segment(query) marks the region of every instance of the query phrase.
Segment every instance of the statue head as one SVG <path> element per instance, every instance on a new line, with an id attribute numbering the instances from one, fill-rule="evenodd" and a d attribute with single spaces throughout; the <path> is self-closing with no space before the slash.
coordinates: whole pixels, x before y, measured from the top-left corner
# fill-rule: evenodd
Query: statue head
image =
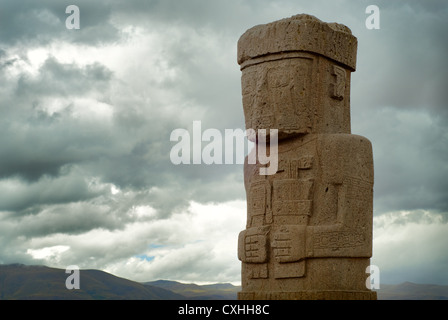
<path id="1" fill-rule="evenodd" d="M 238 43 L 238 59 L 242 72 L 242 85 L 243 105 L 247 129 L 267 129 L 277 129 L 279 139 L 312 133 L 350 133 L 350 76 L 356 65 L 357 40 L 346 26 L 334 23 L 325 23 L 315 17 L 303 14 L 264 25 L 255 26 L 242 35 Z"/>

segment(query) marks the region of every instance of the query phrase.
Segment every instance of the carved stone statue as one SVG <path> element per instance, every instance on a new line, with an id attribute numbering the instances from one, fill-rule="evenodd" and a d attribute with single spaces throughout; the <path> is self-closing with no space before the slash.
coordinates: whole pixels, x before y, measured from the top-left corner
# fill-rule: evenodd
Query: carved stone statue
<path id="1" fill-rule="evenodd" d="M 356 66 L 357 40 L 346 26 L 334 23 L 325 23 L 310 15 L 297 15 L 290 18 L 251 28 L 238 41 L 238 59 L 242 72 L 242 91 L 246 128 L 256 130 L 265 129 L 268 142 L 270 129 L 278 129 L 278 171 L 272 175 L 260 175 L 260 169 L 267 165 L 246 163 L 244 169 L 247 204 L 247 227 L 239 234 L 238 257 L 242 262 L 242 289 L 238 299 L 250 300 L 277 299 L 376 299 L 376 293 L 366 288 L 367 271 L 372 253 L 373 172 L 372 145 L 366 138 L 351 134 L 350 115 L 350 77 Z M 269 142 L 266 146 L 269 154 Z"/>

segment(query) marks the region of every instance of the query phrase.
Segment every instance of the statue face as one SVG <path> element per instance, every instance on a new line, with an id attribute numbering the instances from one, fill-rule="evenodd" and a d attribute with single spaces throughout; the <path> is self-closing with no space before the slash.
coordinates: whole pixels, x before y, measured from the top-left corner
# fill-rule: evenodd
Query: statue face
<path id="1" fill-rule="evenodd" d="M 313 60 L 308 58 L 296 58 L 271 61 L 253 65 L 245 68 L 242 75 L 242 86 L 243 104 L 246 122 L 246 129 L 279 129 L 279 138 L 291 135 L 304 134 L 311 132 L 312 121 L 311 120 L 311 90 L 312 80 L 311 75 Z"/>

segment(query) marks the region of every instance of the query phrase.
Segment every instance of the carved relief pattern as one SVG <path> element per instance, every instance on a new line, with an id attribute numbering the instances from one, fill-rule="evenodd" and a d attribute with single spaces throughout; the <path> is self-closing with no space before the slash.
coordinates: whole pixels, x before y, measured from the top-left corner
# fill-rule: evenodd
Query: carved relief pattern
<path id="1" fill-rule="evenodd" d="M 346 85 L 346 71 L 342 68 L 338 66 L 334 65 L 333 67 L 333 71 L 332 75 L 335 77 L 335 81 L 332 85 L 333 90 L 332 91 L 332 98 L 338 100 L 343 100 L 344 98 L 345 89 Z"/>
<path id="2" fill-rule="evenodd" d="M 339 232 L 328 232 L 316 234 L 314 238 L 314 249 L 325 249 L 329 248 L 331 249 L 346 248 L 360 246 L 365 245 L 365 237 L 363 233 L 356 232 L 352 231 L 343 231 Z"/>
<path id="3" fill-rule="evenodd" d="M 357 293 L 365 284 L 365 265 L 371 256 L 373 181 L 373 162 L 370 143 L 367 139 L 350 134 L 350 74 L 356 67 L 357 40 L 347 27 L 335 23 L 327 24 L 309 15 L 299 15 L 249 29 L 238 42 L 238 59 L 242 72 L 242 92 L 246 129 L 262 130 L 278 129 L 278 170 L 274 175 L 260 176 L 261 164 L 245 164 L 245 183 L 247 195 L 247 228 L 240 233 L 238 241 L 238 258 L 243 262 L 242 287 L 247 296 L 268 298 L 282 295 L 293 298 L 304 296 L 303 292 L 324 293 L 336 297 L 344 290 Z M 258 143 L 251 135 L 250 140 Z"/>
<path id="4" fill-rule="evenodd" d="M 300 58 L 296 59 L 289 59 L 275 62 L 271 68 L 250 68 L 244 72 L 242 77 L 243 97 L 243 103 L 246 121 L 246 128 L 256 129 L 277 128 L 284 130 L 293 130 L 306 131 L 311 125 L 309 105 L 309 97 L 306 93 L 311 82 L 311 65 L 314 60 L 307 58 Z"/>

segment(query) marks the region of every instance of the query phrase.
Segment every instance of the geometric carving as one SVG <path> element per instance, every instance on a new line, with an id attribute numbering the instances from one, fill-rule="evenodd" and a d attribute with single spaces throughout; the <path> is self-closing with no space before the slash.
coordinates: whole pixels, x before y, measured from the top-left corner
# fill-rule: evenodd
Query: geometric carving
<path id="1" fill-rule="evenodd" d="M 267 264 L 254 264 L 256 265 L 252 265 L 249 274 L 249 278 L 252 279 L 267 279 L 269 275 L 268 268 Z"/>
<path id="2" fill-rule="evenodd" d="M 344 95 L 346 83 L 346 71 L 342 68 L 338 66 L 334 65 L 333 66 L 333 70 L 332 74 L 335 78 L 335 82 L 330 86 L 332 86 L 332 90 L 331 97 L 334 99 L 338 100 L 342 100 L 344 99 Z"/>
<path id="3" fill-rule="evenodd" d="M 271 245 L 273 249 L 274 256 L 276 261 L 281 263 L 294 262 L 299 261 L 305 258 L 305 246 L 306 226 L 290 225 L 283 225 L 280 231 L 276 232 L 273 236 L 273 240 Z"/>
<path id="4" fill-rule="evenodd" d="M 350 199 L 354 199 L 360 201 L 370 201 L 371 196 L 373 191 L 372 184 L 371 182 L 365 181 L 351 177 L 346 177 L 345 182 L 343 183 L 347 184 L 347 190 L 346 197 Z"/>
<path id="5" fill-rule="evenodd" d="M 306 226 L 284 225 L 281 229 L 273 235 L 273 240 L 271 246 L 273 249 L 273 254 L 276 262 L 274 266 L 274 276 L 276 279 L 283 278 L 297 278 L 305 276 L 305 262 L 300 260 L 305 259 L 305 250 Z"/>
<path id="6" fill-rule="evenodd" d="M 260 182 L 262 183 L 252 184 L 248 196 L 248 218 L 249 226 L 258 226 L 262 225 L 265 217 L 266 212 L 267 200 L 267 187 L 265 182 Z"/>
<path id="7" fill-rule="evenodd" d="M 267 261 L 267 252 L 266 248 L 267 238 L 263 235 L 250 235 L 245 237 L 245 257 L 246 257 L 245 261 L 249 263 L 263 263 Z"/>
<path id="8" fill-rule="evenodd" d="M 325 232 L 319 233 L 314 235 L 314 249 L 332 249 L 347 248 L 361 246 L 365 245 L 365 236 L 362 232 L 350 231 L 335 231 L 331 232 Z"/>
<path id="9" fill-rule="evenodd" d="M 311 169 L 313 164 L 314 158 L 312 155 L 308 155 L 302 157 L 298 159 L 281 159 L 279 162 L 278 169 L 277 173 L 281 173 L 287 179 L 298 179 L 300 170 L 307 170 Z"/>
<path id="10" fill-rule="evenodd" d="M 246 123 L 246 128 L 250 128 L 255 130 L 269 128 L 277 128 L 283 132 L 300 133 L 308 133 L 311 126 L 310 96 L 306 93 L 310 90 L 311 74 L 313 59 L 309 57 L 298 57 L 295 59 L 290 59 L 272 62 L 273 67 L 269 68 L 258 68 L 249 70 L 242 76 L 243 98 L 243 104 Z M 300 108 L 301 112 L 297 112 Z"/>
<path id="11" fill-rule="evenodd" d="M 274 116 L 276 120 L 276 126 L 285 130 L 301 130 L 300 126 L 304 127 L 309 125 L 308 104 L 306 92 L 309 88 L 311 73 L 310 74 L 312 61 L 311 59 L 296 59 L 292 64 L 292 60 L 285 60 L 281 62 L 274 68 L 267 70 L 268 94 L 268 100 L 274 112 Z M 301 113 L 293 112 L 298 109 L 302 109 Z"/>
<path id="12" fill-rule="evenodd" d="M 296 200 L 306 200 L 311 199 L 312 194 L 313 180 L 286 179 L 280 180 L 274 180 L 273 187 L 273 201 Z"/>
<path id="13" fill-rule="evenodd" d="M 312 168 L 313 160 L 314 160 L 313 156 L 304 156 L 297 160 L 294 160 L 292 161 L 297 163 L 298 170 L 299 169 L 303 170 L 307 169 L 311 169 Z"/>
<path id="14" fill-rule="evenodd" d="M 277 201 L 273 200 L 273 215 L 278 216 L 282 215 L 287 216 L 298 215 L 311 216 L 312 204 L 312 200 L 291 200 Z"/>
<path id="15" fill-rule="evenodd" d="M 251 263 L 264 263 L 268 261 L 268 239 L 267 235 L 269 231 L 269 227 L 260 227 L 256 228 L 251 228 L 241 232 L 239 236 L 238 255 L 239 259 L 244 262 Z"/>

